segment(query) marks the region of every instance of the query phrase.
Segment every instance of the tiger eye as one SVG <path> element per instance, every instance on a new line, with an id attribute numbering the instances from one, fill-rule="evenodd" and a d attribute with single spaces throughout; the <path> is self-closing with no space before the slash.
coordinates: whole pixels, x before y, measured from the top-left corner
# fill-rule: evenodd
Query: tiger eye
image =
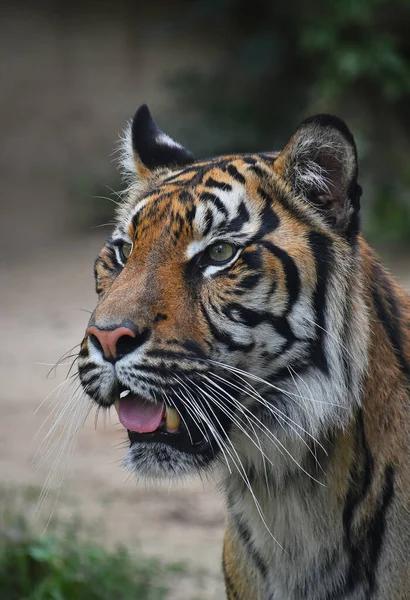
<path id="1" fill-rule="evenodd" d="M 132 251 L 133 244 L 125 242 L 122 246 L 121 250 L 121 254 L 124 261 L 125 262 L 129 257 Z"/>
<path id="2" fill-rule="evenodd" d="M 218 243 L 208 248 L 208 254 L 211 259 L 215 262 L 221 262 L 219 263 L 225 262 L 229 260 L 233 257 L 235 250 L 234 245 L 227 243 Z"/>

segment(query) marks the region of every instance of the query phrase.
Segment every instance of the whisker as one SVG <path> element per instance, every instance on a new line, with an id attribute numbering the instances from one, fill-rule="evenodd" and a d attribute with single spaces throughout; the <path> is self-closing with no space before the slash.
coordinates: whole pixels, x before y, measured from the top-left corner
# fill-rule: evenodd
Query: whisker
<path id="1" fill-rule="evenodd" d="M 285 395 L 290 398 L 298 398 L 302 400 L 310 400 L 305 397 L 290 391 L 281 388 L 264 379 L 249 372 L 243 370 L 236 367 L 231 366 L 221 362 L 208 359 L 197 359 L 199 360 L 203 360 L 212 364 L 218 365 L 220 367 L 224 368 L 237 376 L 239 374 L 249 378 L 257 381 Z M 330 402 L 326 401 L 314 400 L 316 402 L 338 407 L 345 408 L 344 406 Z"/>
<path id="2" fill-rule="evenodd" d="M 300 437 L 299 433 L 295 431 L 291 424 L 298 428 L 320 446 L 325 453 L 327 454 L 326 450 L 320 442 L 308 431 L 302 426 L 292 419 L 285 413 L 278 408 L 274 406 L 261 396 L 257 390 L 251 386 L 254 393 L 250 394 L 253 398 L 259 402 L 272 413 L 274 417 L 280 418 L 288 422 L 288 425 L 294 430 L 296 434 Z M 237 389 L 241 392 L 240 388 L 231 382 L 223 378 L 217 374 L 210 372 L 210 374 L 224 382 L 232 387 Z M 303 439 L 304 443 L 306 443 Z"/>
<path id="3" fill-rule="evenodd" d="M 330 337 L 344 350 L 346 351 L 346 352 L 353 361 L 355 361 L 354 357 L 346 346 L 333 334 L 327 329 L 320 325 L 315 321 L 310 319 L 305 315 L 304 314 L 303 319 L 309 322 L 326 333 Z"/>
<path id="4" fill-rule="evenodd" d="M 241 404 L 233 397 L 224 390 L 214 382 L 211 382 L 216 386 L 225 393 L 234 404 L 249 413 L 249 418 L 253 419 L 257 426 L 263 430 L 264 432 L 271 440 L 275 445 L 278 444 L 289 457 L 299 468 L 303 472 L 310 478 L 320 485 L 324 487 L 324 484 L 311 475 L 293 456 L 286 447 L 269 429 L 266 425 L 251 412 L 248 408 Z M 273 442 L 273 437 L 275 441 Z"/>
<path id="5" fill-rule="evenodd" d="M 79 358 L 79 354 L 72 362 L 70 368 L 69 368 L 66 376 L 66 380 L 71 374 L 71 372 L 76 362 Z"/>
<path id="6" fill-rule="evenodd" d="M 57 392 L 57 397 L 58 399 L 58 395 L 61 391 L 61 388 L 67 384 L 71 384 L 71 385 L 75 382 L 75 378 L 78 374 L 73 374 L 69 379 L 65 379 L 52 390 L 42 401 L 33 414 L 36 415 L 41 408 L 44 404 L 50 397 L 53 393 Z M 50 414 L 49 414 L 45 421 L 38 431 L 37 432 L 34 437 L 36 437 L 46 421 L 50 418 Z M 58 400 L 58 405 L 61 401 L 61 398 L 59 399 Z M 55 409 L 54 407 L 53 412 Z"/>
<path id="7" fill-rule="evenodd" d="M 46 379 L 48 379 L 52 371 L 55 370 L 62 360 L 66 359 L 68 354 L 72 352 L 74 349 L 75 348 L 80 347 L 81 344 L 80 343 L 75 345 L 64 353 L 58 360 L 46 375 Z M 76 355 L 72 354 L 74 355 L 70 355 L 70 358 Z"/>
<path id="8" fill-rule="evenodd" d="M 121 205 L 121 203 L 117 201 L 112 198 L 106 196 L 98 195 L 94 195 L 90 197 L 93 199 L 99 199 L 106 200 L 116 205 L 117 207 Z"/>
<path id="9" fill-rule="evenodd" d="M 252 438 L 235 416 L 234 412 L 229 410 L 214 398 L 216 397 L 209 395 L 211 399 L 220 410 L 233 421 L 236 425 L 260 451 L 263 456 L 267 459 L 269 463 L 273 466 L 272 462 L 266 455 L 256 441 L 252 439 Z M 202 395 L 208 396 L 208 394 L 193 382 L 199 390 Z M 246 414 L 243 412 L 242 410 L 242 414 Z M 218 418 L 215 416 L 214 414 L 214 418 Z"/>
<path id="10" fill-rule="evenodd" d="M 46 527 L 47 528 L 52 516 L 60 494 L 61 486 L 63 482 L 76 435 L 90 412 L 92 406 L 87 399 L 86 393 L 83 390 L 78 397 L 74 396 L 65 406 L 62 412 L 66 412 L 68 407 L 72 413 L 71 422 L 65 421 L 62 431 L 56 443 L 58 444 L 64 435 L 65 439 L 60 446 L 59 452 L 51 468 L 41 491 L 37 505 L 36 511 L 38 512 L 44 504 L 53 484 L 56 474 L 65 460 L 65 466 L 58 487 L 57 495 L 49 518 Z M 44 450 L 49 446 L 46 440 L 46 446 L 44 449 L 44 440 L 41 446 Z M 55 430 L 54 424 L 47 436 L 49 438 L 50 432 Z M 54 449 L 57 444 L 53 443 L 51 449 Z M 44 456 L 40 462 L 44 463 Z M 61 421 L 61 412 L 58 418 Z"/>
<path id="11" fill-rule="evenodd" d="M 114 222 L 108 222 L 110 223 L 106 223 L 95 225 L 90 227 L 90 229 L 93 229 L 105 227 L 115 227 L 116 223 Z"/>
<path id="12" fill-rule="evenodd" d="M 198 403 L 193 400 L 191 401 L 186 397 L 186 401 L 190 407 L 200 419 L 202 419 L 209 429 L 211 434 L 215 440 L 221 451 L 228 468 L 229 473 L 232 474 L 231 468 L 226 456 L 223 443 L 218 433 L 215 429 L 211 420 L 206 415 L 201 407 L 199 407 Z"/>
<path id="13" fill-rule="evenodd" d="M 278 546 L 287 554 L 286 550 L 282 546 L 272 533 L 270 529 L 267 524 L 265 516 L 262 510 L 259 502 L 254 492 L 249 480 L 248 476 L 241 460 L 238 454 L 229 437 L 227 437 L 227 441 L 230 445 L 238 461 L 239 465 L 236 462 L 227 446 L 226 447 L 226 451 L 229 453 L 234 464 L 237 468 L 239 474 L 243 480 L 249 491 L 251 495 L 260 518 L 265 527 L 266 530 Z M 204 400 L 207 404 L 211 410 L 212 410 L 208 402 L 204 396 Z"/>
<path id="14" fill-rule="evenodd" d="M 195 402 L 188 388 L 179 376 L 174 376 L 174 380 L 176 380 L 181 385 L 185 388 L 186 392 L 191 396 L 192 402 Z M 202 430 L 200 426 L 199 422 L 195 422 L 195 423 L 202 435 L 207 439 L 208 443 L 210 443 L 209 437 L 207 435 L 206 431 Z M 190 435 L 191 443 L 193 443 L 192 438 Z M 182 397 L 186 399 L 184 400 L 187 400 L 185 395 Z M 184 392 L 180 391 L 181 395 L 182 394 Z M 187 427 L 185 420 L 184 421 L 184 422 Z"/>
<path id="15" fill-rule="evenodd" d="M 57 473 L 57 469 L 60 468 L 63 463 L 63 460 L 65 460 L 63 470 L 58 487 L 57 495 L 54 502 L 50 515 L 45 527 L 44 532 L 45 533 L 50 523 L 54 513 L 61 491 L 62 487 L 67 471 L 70 459 L 75 446 L 76 437 L 79 430 L 84 424 L 88 416 L 91 409 L 91 405 L 89 408 L 83 409 L 83 413 L 80 413 L 80 418 L 72 433 L 70 431 L 71 438 L 69 443 L 67 452 L 66 452 L 64 457 L 60 460 L 56 469 L 55 474 Z M 63 450 L 65 452 L 66 443 Z M 50 482 L 50 490 L 51 488 L 52 482 Z"/>
<path id="16" fill-rule="evenodd" d="M 65 404 L 59 414 L 50 427 L 43 439 L 33 459 L 36 464 L 37 468 L 40 468 L 57 446 L 64 434 L 65 428 L 65 423 L 59 437 L 53 440 L 53 436 L 60 424 L 63 418 L 65 418 L 67 424 L 67 419 L 70 415 L 70 413 L 74 413 L 77 403 L 76 395 L 81 385 L 80 383 L 76 389 L 72 398 L 67 402 Z M 39 453 L 43 454 L 41 460 L 37 463 L 37 457 Z"/>

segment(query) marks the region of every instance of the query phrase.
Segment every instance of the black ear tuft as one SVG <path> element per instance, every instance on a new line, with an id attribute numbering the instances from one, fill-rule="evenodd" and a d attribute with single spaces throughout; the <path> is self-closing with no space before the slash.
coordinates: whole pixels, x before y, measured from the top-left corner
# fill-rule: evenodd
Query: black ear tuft
<path id="1" fill-rule="evenodd" d="M 153 119 L 147 106 L 144 103 L 137 111 L 134 117 L 131 128 L 131 135 L 133 151 L 147 169 L 152 169 L 163 167 L 182 166 L 193 162 L 194 158 L 192 154 L 182 146 L 173 140 L 159 129 Z"/>
<path id="2" fill-rule="evenodd" d="M 357 182 L 358 171 L 356 146 L 351 132 L 343 121 L 330 115 L 317 115 L 302 122 L 276 161 L 274 168 L 291 186 L 299 196 L 303 197 L 313 206 L 332 224 L 339 228 L 353 233 L 358 227 L 357 215 L 360 207 L 361 189 Z"/>

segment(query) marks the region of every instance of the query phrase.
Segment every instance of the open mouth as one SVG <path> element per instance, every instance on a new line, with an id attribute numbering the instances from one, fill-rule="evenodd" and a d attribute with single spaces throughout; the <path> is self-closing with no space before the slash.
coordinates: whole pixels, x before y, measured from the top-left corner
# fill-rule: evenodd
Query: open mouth
<path id="1" fill-rule="evenodd" d="M 157 442 L 172 446 L 181 451 L 189 453 L 195 453 L 204 452 L 210 445 L 203 432 L 187 416 L 183 417 L 176 409 L 161 402 L 152 402 L 132 393 L 128 390 L 123 390 L 115 404 L 121 424 L 127 429 L 131 445 L 142 442 L 150 443 Z"/>

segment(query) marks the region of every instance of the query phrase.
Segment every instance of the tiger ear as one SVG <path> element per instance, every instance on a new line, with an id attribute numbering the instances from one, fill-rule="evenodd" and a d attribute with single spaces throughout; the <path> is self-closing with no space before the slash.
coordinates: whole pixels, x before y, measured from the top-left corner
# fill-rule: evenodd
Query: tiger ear
<path id="1" fill-rule="evenodd" d="M 139 107 L 123 138 L 123 148 L 121 163 L 124 171 L 129 174 L 136 174 L 141 177 L 148 177 L 153 170 L 162 167 L 177 167 L 192 163 L 195 157 L 186 149 L 181 145 L 173 140 L 159 129 L 153 119 L 146 104 Z"/>
<path id="2" fill-rule="evenodd" d="M 358 169 L 357 164 L 357 151 L 353 136 L 344 122 L 335 117 L 327 115 L 318 115 L 302 122 L 274 163 L 274 169 L 292 188 L 300 196 L 319 210 L 328 221 L 339 228 L 357 227 L 357 219 L 352 218 L 359 212 L 361 189 L 357 182 Z"/>

